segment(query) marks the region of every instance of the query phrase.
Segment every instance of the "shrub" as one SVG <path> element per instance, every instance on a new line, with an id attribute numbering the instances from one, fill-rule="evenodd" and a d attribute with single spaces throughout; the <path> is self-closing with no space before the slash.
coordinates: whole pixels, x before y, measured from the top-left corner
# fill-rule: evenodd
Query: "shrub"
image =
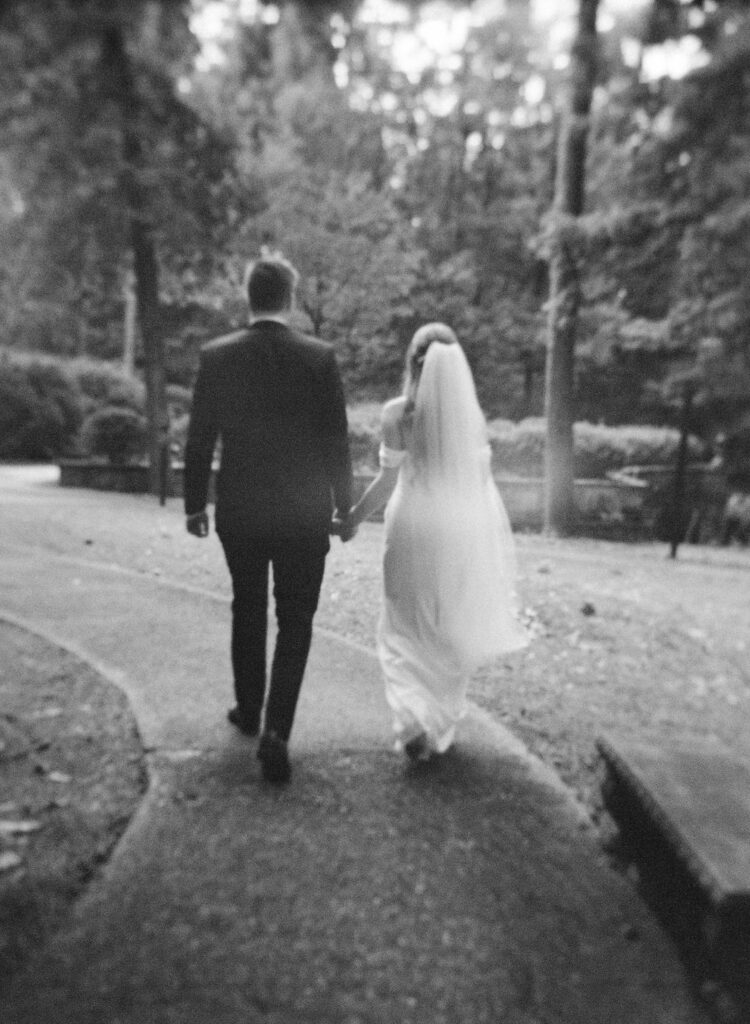
<path id="1" fill-rule="evenodd" d="M 377 469 L 381 429 L 381 417 L 382 403 L 364 403 L 348 408 L 347 412 L 350 449 L 355 470 L 370 469 Z"/>
<path id="2" fill-rule="evenodd" d="M 111 463 L 121 464 L 144 455 L 146 440 L 146 419 L 134 410 L 119 406 L 107 406 L 92 413 L 85 421 L 81 433 L 81 441 L 87 453 L 106 456 Z"/>
<path id="3" fill-rule="evenodd" d="M 119 365 L 85 358 L 76 358 L 69 363 L 70 371 L 84 397 L 87 414 L 105 406 L 126 408 L 142 413 L 145 407 L 145 388 L 143 382 L 126 373 Z"/>
<path id="4" fill-rule="evenodd" d="M 603 477 L 608 471 L 620 469 L 628 465 L 654 466 L 659 465 L 671 465 L 675 463 L 679 441 L 679 432 L 672 428 L 635 425 L 615 427 L 598 426 L 587 423 L 579 423 L 575 429 L 575 445 L 576 475 L 582 478 Z M 691 437 L 689 441 L 688 457 L 692 460 L 698 460 L 705 456 L 704 446 L 697 438 Z"/>
<path id="5" fill-rule="evenodd" d="M 0 359 L 0 458 L 38 460 L 54 459 L 73 450 L 75 437 L 83 417 L 82 397 L 74 381 L 53 361 L 29 359 L 17 362 L 6 356 Z"/>
<path id="6" fill-rule="evenodd" d="M 608 472 L 630 465 L 650 466 L 674 464 L 679 440 L 679 432 L 669 428 L 642 426 L 628 426 L 612 427 L 579 422 L 574 429 L 574 448 L 575 474 L 577 478 L 604 478 Z M 495 419 L 488 423 L 490 442 L 493 453 L 493 468 L 497 473 L 527 477 L 541 477 L 544 473 L 544 455 L 546 439 L 546 426 L 544 418 L 528 418 L 517 423 L 504 419 Z M 376 403 L 362 403 L 348 408 L 350 448 L 355 469 L 377 469 L 381 430 L 380 425 L 382 404 Z M 690 460 L 705 458 L 704 446 L 697 438 L 691 438 L 689 444 Z"/>
<path id="7" fill-rule="evenodd" d="M 545 443 L 545 420 L 529 418 L 517 424 L 510 424 L 506 421 L 492 421 L 488 424 L 490 441 L 493 455 L 493 469 L 512 475 L 535 477 L 542 475 Z"/>
<path id="8" fill-rule="evenodd" d="M 177 384 L 168 384 L 166 388 L 166 397 L 169 410 L 170 418 L 176 420 L 189 415 L 192 404 L 192 390 Z"/>
<path id="9" fill-rule="evenodd" d="M 170 419 L 170 429 L 169 433 L 170 449 L 172 456 L 180 461 L 184 460 L 185 449 L 189 424 L 189 416 L 187 413 L 182 415 L 178 415 Z"/>
<path id="10" fill-rule="evenodd" d="M 576 478 L 602 478 L 610 471 L 617 470 L 627 465 L 673 465 L 680 437 L 677 430 L 662 427 L 632 426 L 612 427 L 579 422 L 574 429 L 574 465 Z M 546 426 L 543 418 L 532 418 L 510 426 L 507 421 L 492 421 L 489 425 L 495 471 L 527 477 L 543 476 Z M 689 454 L 691 459 L 699 459 L 704 455 L 702 443 L 695 438 L 690 438 Z"/>

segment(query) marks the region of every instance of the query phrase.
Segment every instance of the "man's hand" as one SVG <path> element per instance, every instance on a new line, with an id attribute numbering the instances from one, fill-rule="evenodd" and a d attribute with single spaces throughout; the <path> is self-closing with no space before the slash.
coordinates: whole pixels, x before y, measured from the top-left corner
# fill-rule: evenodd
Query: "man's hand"
<path id="1" fill-rule="evenodd" d="M 340 536 L 343 543 L 346 543 L 356 536 L 358 526 L 348 517 L 342 521 L 341 524 Z"/>
<path id="2" fill-rule="evenodd" d="M 209 523 L 208 514 L 204 511 L 195 513 L 186 517 L 186 528 L 189 533 L 199 538 L 204 538 L 208 536 L 209 530 Z"/>

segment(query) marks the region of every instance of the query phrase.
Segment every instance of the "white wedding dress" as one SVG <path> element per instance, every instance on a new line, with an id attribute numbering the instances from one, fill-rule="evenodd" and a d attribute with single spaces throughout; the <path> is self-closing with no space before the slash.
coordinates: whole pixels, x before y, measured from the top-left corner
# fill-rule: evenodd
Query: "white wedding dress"
<path id="1" fill-rule="evenodd" d="M 523 647 L 528 641 L 516 613 L 514 544 L 508 518 L 490 471 L 490 454 L 484 418 L 477 401 L 470 370 L 459 345 L 432 344 L 428 350 L 417 391 L 411 425 L 405 417 L 400 434 L 406 440 L 403 451 L 381 445 L 381 465 L 399 468 L 398 482 L 385 510 L 384 599 L 378 633 L 378 651 L 385 680 L 386 698 L 393 714 L 398 749 L 422 734 L 430 751 L 442 753 L 453 744 L 456 727 L 465 711 L 467 685 L 472 671 L 499 655 Z"/>

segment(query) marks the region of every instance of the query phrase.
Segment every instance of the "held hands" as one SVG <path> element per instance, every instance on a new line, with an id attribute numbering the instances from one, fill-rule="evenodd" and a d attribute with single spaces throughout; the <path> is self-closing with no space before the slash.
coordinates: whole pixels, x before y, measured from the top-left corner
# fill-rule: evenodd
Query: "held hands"
<path id="1" fill-rule="evenodd" d="M 208 536 L 209 530 L 209 522 L 208 515 L 204 510 L 186 517 L 186 528 L 189 533 L 199 538 L 204 538 Z"/>
<path id="2" fill-rule="evenodd" d="M 343 543 L 347 542 L 355 536 L 358 528 L 357 524 L 352 519 L 350 514 L 342 518 L 335 515 L 329 528 L 329 532 L 340 537 Z"/>

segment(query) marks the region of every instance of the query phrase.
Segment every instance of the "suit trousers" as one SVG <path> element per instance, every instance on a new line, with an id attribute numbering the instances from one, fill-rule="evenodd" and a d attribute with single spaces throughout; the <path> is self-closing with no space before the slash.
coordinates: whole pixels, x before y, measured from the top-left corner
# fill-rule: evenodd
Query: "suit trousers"
<path id="1" fill-rule="evenodd" d="M 224 530 L 219 534 L 233 586 L 231 652 L 236 700 L 242 716 L 250 722 L 259 722 L 266 693 L 266 659 L 269 565 L 273 571 L 273 591 L 278 629 L 272 665 L 264 727 L 288 742 L 311 643 L 313 618 L 317 608 L 324 572 L 328 541 L 311 543 L 275 541 L 245 536 Z"/>

